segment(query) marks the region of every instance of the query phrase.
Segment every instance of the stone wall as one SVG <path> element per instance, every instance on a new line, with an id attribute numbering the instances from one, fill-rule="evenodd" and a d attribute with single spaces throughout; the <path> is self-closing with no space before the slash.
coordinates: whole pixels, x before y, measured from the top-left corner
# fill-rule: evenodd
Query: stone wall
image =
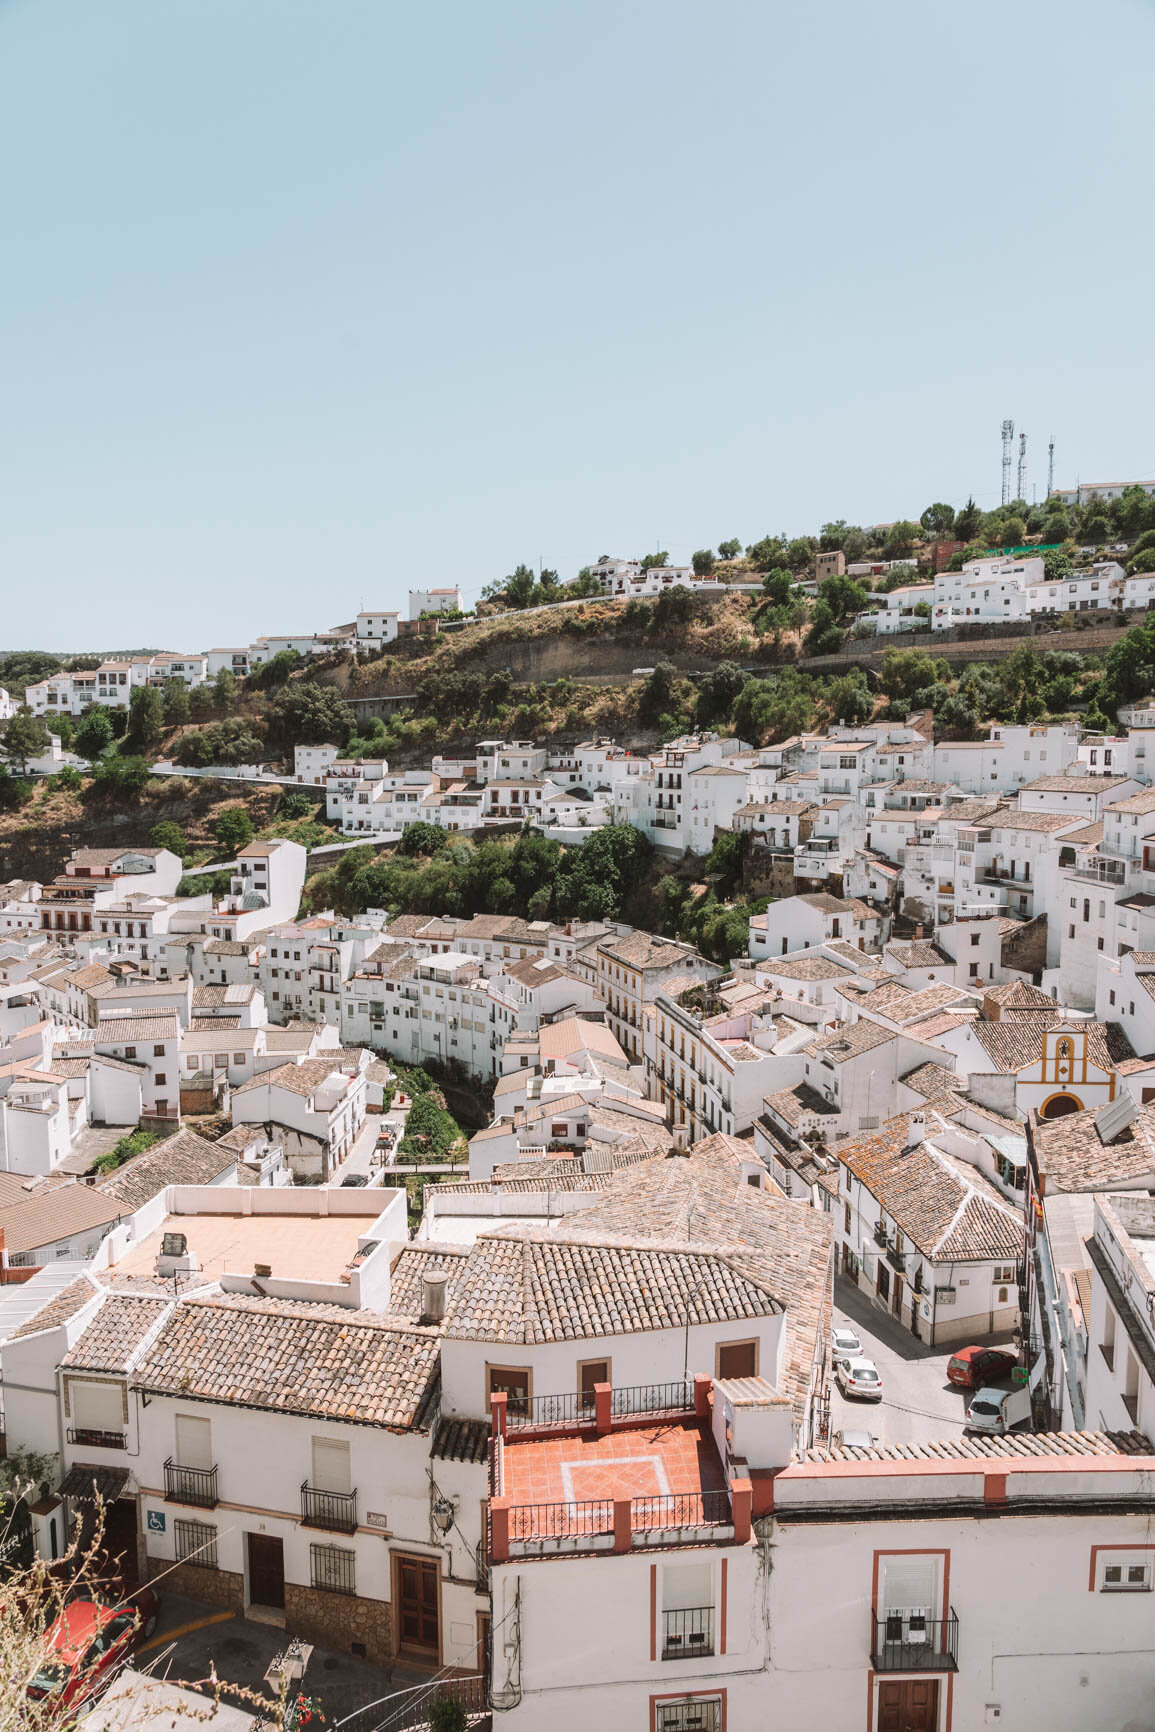
<path id="1" fill-rule="evenodd" d="M 388 1664 L 393 1658 L 390 1606 L 387 1602 L 313 1588 L 285 1582 L 286 1625 L 289 1631 L 335 1651 L 350 1652 L 359 1644 L 368 1660 L 379 1665 Z"/>
<path id="2" fill-rule="evenodd" d="M 1003 968 L 1030 975 L 1037 985 L 1046 966 L 1048 935 L 1048 917 L 1045 912 L 1017 925 L 1003 936 L 1001 948 L 1001 963 Z"/>
<path id="3" fill-rule="evenodd" d="M 171 1564 L 169 1560 L 149 1556 L 147 1575 L 151 1578 L 165 1571 L 164 1590 L 242 1613 L 245 1606 L 244 1579 L 241 1573 L 203 1567 L 189 1563 Z"/>

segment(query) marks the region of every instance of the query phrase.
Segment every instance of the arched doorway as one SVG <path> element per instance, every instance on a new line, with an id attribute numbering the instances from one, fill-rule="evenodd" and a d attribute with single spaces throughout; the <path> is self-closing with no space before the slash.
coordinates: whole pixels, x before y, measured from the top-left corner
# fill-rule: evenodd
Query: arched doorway
<path id="1" fill-rule="evenodd" d="M 1050 1096 L 1040 1109 L 1040 1117 L 1046 1120 L 1057 1118 L 1082 1111 L 1082 1103 L 1073 1095 L 1062 1093 Z"/>

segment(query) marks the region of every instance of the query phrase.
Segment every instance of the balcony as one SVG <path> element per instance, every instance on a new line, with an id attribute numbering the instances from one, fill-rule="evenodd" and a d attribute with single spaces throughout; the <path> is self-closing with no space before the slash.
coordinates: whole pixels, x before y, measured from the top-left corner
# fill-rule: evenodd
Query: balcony
<path id="1" fill-rule="evenodd" d="M 122 1450 L 126 1448 L 126 1437 L 122 1431 L 110 1431 L 80 1426 L 68 1428 L 68 1441 L 73 1444 L 88 1447 Z"/>
<path id="2" fill-rule="evenodd" d="M 663 1618 L 662 1660 L 671 1660 L 714 1655 L 714 1607 L 706 1607 L 664 1611 Z"/>
<path id="3" fill-rule="evenodd" d="M 349 1534 L 355 1533 L 358 1525 L 356 1505 L 357 1493 L 355 1489 L 347 1494 L 316 1489 L 306 1481 L 301 1484 L 301 1521 L 304 1526 Z"/>
<path id="4" fill-rule="evenodd" d="M 887 1260 L 898 1273 L 905 1273 L 907 1256 L 905 1249 L 901 1249 L 889 1244 L 886 1251 Z"/>
<path id="5" fill-rule="evenodd" d="M 875 1670 L 880 1672 L 957 1671 L 958 1619 L 952 1607 L 946 1620 L 928 1618 L 921 1610 L 913 1608 L 893 1611 L 872 1619 L 871 1658 Z"/>
<path id="6" fill-rule="evenodd" d="M 213 1508 L 218 1504 L 217 1475 L 217 1465 L 204 1469 L 179 1465 L 170 1458 L 164 1463 L 165 1483 L 165 1501 L 183 1504 L 201 1508 Z"/>

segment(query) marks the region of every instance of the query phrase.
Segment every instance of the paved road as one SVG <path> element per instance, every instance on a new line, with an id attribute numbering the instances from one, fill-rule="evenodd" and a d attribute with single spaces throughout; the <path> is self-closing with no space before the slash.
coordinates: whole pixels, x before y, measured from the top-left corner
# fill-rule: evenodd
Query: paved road
<path id="1" fill-rule="evenodd" d="M 181 1596 L 165 1594 L 161 1581 L 161 1611 L 156 1638 L 135 1662 L 138 1667 L 181 1684 L 204 1687 L 214 1668 L 218 1677 L 265 1694 L 264 1673 L 274 1656 L 283 1651 L 289 1638 L 283 1629 L 237 1617 L 224 1622 L 202 1623 L 219 1609 Z M 348 1654 L 317 1647 L 311 1655 L 304 1682 L 305 1689 L 320 1699 L 330 1727 L 340 1717 L 392 1693 L 417 1685 L 428 1678 L 428 1672 L 401 1662 L 382 1668 Z"/>
<path id="2" fill-rule="evenodd" d="M 350 1174 L 361 1173 L 371 1177 L 374 1170 L 370 1164 L 382 1120 L 378 1113 L 367 1115 L 346 1159 L 336 1173 L 334 1181 L 338 1185 Z"/>
<path id="3" fill-rule="evenodd" d="M 884 1313 L 842 1276 L 835 1276 L 834 1323 L 852 1326 L 862 1341 L 865 1355 L 875 1361 L 883 1380 L 884 1398 L 880 1404 L 845 1399 L 832 1378 L 831 1432 L 844 1428 L 867 1429 L 882 1443 L 905 1444 L 962 1436 L 965 1413 L 965 1393 L 947 1384 L 945 1372 L 951 1352 L 926 1346 Z"/>

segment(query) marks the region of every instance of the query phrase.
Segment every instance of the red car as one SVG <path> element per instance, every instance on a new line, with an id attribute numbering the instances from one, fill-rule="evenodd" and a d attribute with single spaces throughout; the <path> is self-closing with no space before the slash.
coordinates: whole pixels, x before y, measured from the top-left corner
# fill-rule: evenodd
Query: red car
<path id="1" fill-rule="evenodd" d="M 39 1702 L 52 1697 L 62 1716 L 105 1688 L 129 1658 L 136 1645 L 155 1631 L 159 1601 L 154 1591 L 145 1586 L 119 1604 L 106 1604 L 83 1594 L 67 1604 L 46 1634 L 48 1654 L 28 1687 L 28 1697 Z"/>
<path id="2" fill-rule="evenodd" d="M 1017 1354 L 1011 1351 L 977 1346 L 968 1346 L 953 1356 L 948 1363 L 947 1376 L 949 1382 L 959 1387 L 977 1389 L 1007 1377 L 1018 1363 Z"/>

